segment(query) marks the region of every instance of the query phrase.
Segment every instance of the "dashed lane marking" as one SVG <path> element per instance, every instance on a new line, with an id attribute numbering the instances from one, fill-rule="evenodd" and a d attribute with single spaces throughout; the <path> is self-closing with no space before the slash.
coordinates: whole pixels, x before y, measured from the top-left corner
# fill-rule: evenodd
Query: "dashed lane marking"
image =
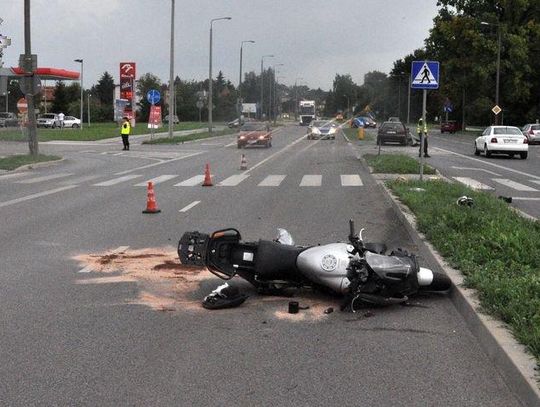
<path id="1" fill-rule="evenodd" d="M 71 185 L 54 189 L 34 194 L 4 202 L 0 202 L 0 208 L 16 204 L 30 200 L 42 197 L 60 192 L 71 189 L 77 187 L 77 185 Z"/>
<path id="2" fill-rule="evenodd" d="M 195 201 L 190 204 L 179 210 L 179 212 L 184 213 L 188 211 L 200 203 L 202 201 Z"/>
<path id="3" fill-rule="evenodd" d="M 454 179 L 463 184 L 473 189 L 478 190 L 492 190 L 495 189 L 491 187 L 473 179 L 466 177 L 453 177 Z"/>
<path id="4" fill-rule="evenodd" d="M 178 175 L 163 175 L 156 177 L 140 183 L 133 185 L 136 186 L 147 186 L 148 182 L 152 182 L 155 185 L 159 184 L 166 181 L 173 179 L 178 177 Z"/>
<path id="5" fill-rule="evenodd" d="M 537 192 L 538 190 L 534 188 L 516 182 L 508 179 L 498 178 L 493 178 L 493 182 L 494 181 L 518 191 L 531 192 Z"/>
<path id="6" fill-rule="evenodd" d="M 111 251 L 109 254 L 117 254 L 124 253 L 128 248 L 129 250 L 129 246 L 121 246 Z M 93 269 L 91 265 L 89 265 L 78 271 L 80 273 L 88 273 L 93 271 Z"/>

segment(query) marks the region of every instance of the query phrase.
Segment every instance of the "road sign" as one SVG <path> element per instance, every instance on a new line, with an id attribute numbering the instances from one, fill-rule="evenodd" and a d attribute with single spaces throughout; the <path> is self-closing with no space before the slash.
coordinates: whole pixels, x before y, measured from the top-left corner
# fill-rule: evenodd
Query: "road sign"
<path id="1" fill-rule="evenodd" d="M 23 77 L 19 78 L 19 85 L 21 92 L 25 95 L 33 95 L 35 96 L 40 94 L 42 90 L 42 85 L 40 77 L 36 75 L 31 76 Z"/>
<path id="2" fill-rule="evenodd" d="M 497 115 L 503 110 L 497 105 L 496 105 L 491 109 L 494 114 Z"/>
<path id="3" fill-rule="evenodd" d="M 160 100 L 161 96 L 160 97 L 160 92 L 154 89 L 152 89 L 147 92 L 147 99 L 149 103 L 153 105 L 157 104 Z"/>
<path id="4" fill-rule="evenodd" d="M 17 102 L 17 107 L 20 113 L 24 113 L 28 110 L 28 106 L 25 98 L 20 98 Z"/>
<path id="5" fill-rule="evenodd" d="M 412 79 L 411 84 L 411 88 L 416 89 L 438 89 L 439 85 L 439 62 L 435 61 L 412 61 L 411 73 Z"/>
<path id="6" fill-rule="evenodd" d="M 202 100 L 198 100 L 196 103 L 196 107 L 200 109 L 204 106 L 204 102 Z"/>
<path id="7" fill-rule="evenodd" d="M 158 128 L 162 126 L 161 111 L 161 106 L 158 106 L 152 105 L 150 111 L 148 124 L 148 128 L 152 128 L 153 129 Z"/>

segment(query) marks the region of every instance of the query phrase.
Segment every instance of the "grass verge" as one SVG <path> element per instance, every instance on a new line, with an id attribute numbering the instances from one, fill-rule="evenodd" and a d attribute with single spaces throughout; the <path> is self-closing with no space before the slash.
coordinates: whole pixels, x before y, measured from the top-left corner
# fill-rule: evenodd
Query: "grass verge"
<path id="1" fill-rule="evenodd" d="M 537 245 L 540 240 L 540 222 L 528 220 L 518 215 L 504 202 L 486 193 L 477 192 L 460 184 L 452 184 L 442 181 L 411 181 L 405 182 L 391 181 L 387 184 L 403 203 L 409 207 L 416 216 L 418 229 L 422 232 L 451 266 L 464 273 L 466 285 L 477 290 L 483 307 L 489 312 L 510 325 L 517 340 L 527 346 L 540 365 L 540 252 Z M 464 195 L 474 198 L 474 207 L 458 206 L 455 200 Z M 424 192 L 415 191 L 411 188 L 424 188 Z"/>
<path id="2" fill-rule="evenodd" d="M 25 165 L 38 163 L 43 162 L 60 160 L 62 158 L 57 156 L 44 155 L 40 154 L 36 156 L 28 155 L 14 155 L 2 158 L 0 158 L 0 169 L 5 170 L 13 170 L 21 166 Z"/>
<path id="3" fill-rule="evenodd" d="M 369 154 L 362 155 L 367 160 L 368 165 L 372 167 L 374 173 L 397 174 L 419 174 L 420 168 L 420 163 L 415 159 L 407 155 L 401 154 L 383 154 L 379 155 Z M 436 173 L 435 169 L 428 165 L 424 165 L 424 174 L 432 175 Z"/>
<path id="4" fill-rule="evenodd" d="M 358 129 L 356 128 L 344 127 L 343 130 L 344 133 L 346 138 L 350 141 L 356 141 L 360 143 L 365 142 L 371 141 L 375 140 L 375 136 L 371 133 L 368 133 L 366 130 L 364 133 L 364 139 L 359 141 L 358 136 Z"/>
<path id="5" fill-rule="evenodd" d="M 216 137 L 226 135 L 233 134 L 238 131 L 234 129 L 226 129 L 221 131 L 215 131 L 211 134 L 207 132 L 197 133 L 187 135 L 183 136 L 163 137 L 155 138 L 152 140 L 146 140 L 141 143 L 143 144 L 179 144 L 188 141 L 208 138 L 212 137 Z"/>
<path id="6" fill-rule="evenodd" d="M 120 127 L 115 123 L 94 123 L 89 128 L 86 124 L 83 129 L 49 129 L 41 128 L 37 129 L 38 141 L 64 140 L 75 141 L 92 141 L 109 138 L 120 137 Z M 0 140 L 7 141 L 27 141 L 26 130 L 14 129 L 4 130 L 0 131 Z M 207 127 L 207 123 L 191 122 L 182 122 L 174 126 L 174 131 L 189 130 L 198 129 Z M 147 123 L 138 123 L 132 130 L 131 135 L 150 134 L 151 130 L 147 128 Z M 167 124 L 157 131 L 167 133 Z"/>

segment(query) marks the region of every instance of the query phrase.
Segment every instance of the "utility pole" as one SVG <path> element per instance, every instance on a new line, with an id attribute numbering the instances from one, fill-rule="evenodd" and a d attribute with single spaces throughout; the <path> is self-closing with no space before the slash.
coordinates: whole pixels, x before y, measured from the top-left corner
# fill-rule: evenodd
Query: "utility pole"
<path id="1" fill-rule="evenodd" d="M 243 44 L 246 43 L 255 43 L 255 41 L 251 40 L 244 40 L 246 41 L 241 41 L 240 54 L 240 65 L 239 74 L 238 95 L 238 124 L 239 128 L 241 126 L 242 104 L 241 92 L 242 76 L 243 53 Z"/>
<path id="2" fill-rule="evenodd" d="M 175 0 L 171 0 L 171 22 L 170 45 L 170 56 L 169 89 L 169 102 L 168 100 L 169 107 L 168 136 L 172 138 L 173 134 L 174 118 L 174 111 L 173 107 L 174 101 L 174 31 L 175 9 Z"/>
<path id="3" fill-rule="evenodd" d="M 24 0 L 24 40 L 25 44 L 24 65 L 25 76 L 30 84 L 27 88 L 26 99 L 28 108 L 27 112 L 28 116 L 28 136 L 29 150 L 31 155 L 36 156 L 39 154 L 39 150 L 36 127 L 36 119 L 34 101 L 34 93 L 36 90 L 34 79 L 31 48 L 31 38 L 30 15 L 30 0 Z"/>

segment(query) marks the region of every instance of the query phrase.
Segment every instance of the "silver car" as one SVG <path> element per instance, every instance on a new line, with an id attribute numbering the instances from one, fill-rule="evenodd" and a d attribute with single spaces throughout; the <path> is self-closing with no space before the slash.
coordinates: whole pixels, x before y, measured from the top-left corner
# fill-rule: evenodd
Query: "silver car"
<path id="1" fill-rule="evenodd" d="M 61 125 L 58 115 L 59 114 L 51 113 L 47 113 L 42 115 L 37 119 L 37 127 L 41 127 L 52 128 L 60 127 Z"/>

